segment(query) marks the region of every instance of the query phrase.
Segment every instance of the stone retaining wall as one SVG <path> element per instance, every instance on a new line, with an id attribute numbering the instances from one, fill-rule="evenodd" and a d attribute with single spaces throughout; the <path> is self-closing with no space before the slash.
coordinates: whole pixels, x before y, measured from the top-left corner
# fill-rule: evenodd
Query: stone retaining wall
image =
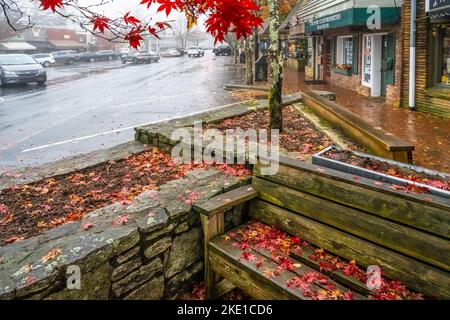
<path id="1" fill-rule="evenodd" d="M 247 178 L 239 178 L 225 175 L 217 169 L 198 169 L 189 173 L 185 178 L 169 182 L 161 186 L 159 191 L 146 191 L 128 205 L 118 203 L 96 210 L 85 216 L 81 222 L 75 222 L 52 229 L 39 236 L 14 243 L 0 248 L 0 299 L 170 299 L 179 297 L 193 282 L 202 279 L 203 261 L 203 253 L 202 234 L 199 217 L 179 195 L 186 197 L 186 191 L 190 191 L 198 196 L 200 200 L 217 195 L 248 182 Z M 228 219 L 231 225 L 236 226 L 243 223 L 242 208 L 234 208 L 233 219 Z M 76 286 L 78 270 L 80 271 L 80 289 L 69 289 L 67 284 Z"/>

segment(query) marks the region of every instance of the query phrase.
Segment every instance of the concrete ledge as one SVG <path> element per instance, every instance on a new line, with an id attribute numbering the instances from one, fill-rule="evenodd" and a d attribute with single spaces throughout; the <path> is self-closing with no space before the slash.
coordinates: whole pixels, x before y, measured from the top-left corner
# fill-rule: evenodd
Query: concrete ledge
<path id="1" fill-rule="evenodd" d="M 333 125 L 344 131 L 348 135 L 360 143 L 371 152 L 375 155 L 401 162 L 409 163 L 413 163 L 412 152 L 415 149 L 413 145 L 389 133 L 384 132 L 382 129 L 377 129 L 367 122 L 355 114 L 344 107 L 323 97 L 313 91 L 309 91 L 302 94 L 303 103 L 319 115 L 327 120 Z"/>

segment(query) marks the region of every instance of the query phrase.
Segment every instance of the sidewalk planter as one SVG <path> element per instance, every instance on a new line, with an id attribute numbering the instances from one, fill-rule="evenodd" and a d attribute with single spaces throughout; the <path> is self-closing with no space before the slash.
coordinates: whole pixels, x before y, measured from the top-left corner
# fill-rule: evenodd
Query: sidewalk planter
<path id="1" fill-rule="evenodd" d="M 406 186 L 410 185 L 422 188 L 427 189 L 430 194 L 445 198 L 450 199 L 450 191 L 443 190 L 426 184 L 400 178 L 383 173 L 353 165 L 326 157 L 325 154 L 334 149 L 341 151 L 338 147 L 331 146 L 313 156 L 312 161 L 313 164 L 348 173 L 385 183 L 401 186 Z M 353 155 L 365 158 L 380 161 L 401 169 L 405 169 L 420 173 L 434 176 L 438 176 L 443 179 L 450 181 L 450 176 L 441 172 L 433 171 L 422 167 L 410 165 L 404 163 L 398 162 L 367 154 L 354 151 L 350 151 Z"/>

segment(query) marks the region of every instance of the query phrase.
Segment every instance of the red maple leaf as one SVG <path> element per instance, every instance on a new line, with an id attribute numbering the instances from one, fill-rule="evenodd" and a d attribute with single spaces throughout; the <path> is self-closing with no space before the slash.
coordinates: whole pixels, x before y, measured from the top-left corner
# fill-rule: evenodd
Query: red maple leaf
<path id="1" fill-rule="evenodd" d="M 142 23 L 141 22 L 141 21 L 135 17 L 134 16 L 130 16 L 130 12 L 127 12 L 123 17 L 124 22 L 128 25 L 131 24 L 137 26 Z"/>
<path id="2" fill-rule="evenodd" d="M 169 15 L 173 8 L 175 11 L 181 4 L 179 0 L 172 1 L 170 0 L 156 0 L 160 5 L 157 10 L 157 12 L 160 12 L 165 10 L 167 16 Z"/>
<path id="3" fill-rule="evenodd" d="M 154 36 L 159 39 L 160 38 L 157 33 L 158 32 L 155 28 L 151 27 L 148 28 L 149 33 L 153 35 Z"/>
<path id="4" fill-rule="evenodd" d="M 169 23 L 167 22 L 157 22 L 156 21 L 155 26 L 158 28 L 162 30 L 167 29 L 165 28 L 169 28 L 171 27 Z"/>
<path id="5" fill-rule="evenodd" d="M 101 16 L 94 16 L 92 20 L 91 19 L 91 23 L 93 23 L 94 27 L 93 26 L 93 31 L 96 31 L 97 29 L 102 33 L 104 33 L 105 29 L 109 29 L 109 27 L 108 25 L 109 19 L 105 17 Z"/>
<path id="6" fill-rule="evenodd" d="M 127 223 L 129 219 L 129 216 L 127 215 L 123 216 L 120 216 L 115 220 L 112 221 L 112 224 L 115 225 L 123 225 Z"/>
<path id="7" fill-rule="evenodd" d="M 83 226 L 83 230 L 88 230 L 93 227 L 93 224 L 88 222 L 89 223 L 85 223 Z"/>
<path id="8" fill-rule="evenodd" d="M 130 46 L 136 49 L 141 45 L 141 41 L 143 41 L 143 38 L 141 34 L 142 30 L 138 28 L 139 29 L 133 29 L 125 36 L 125 40 L 129 41 Z"/>
<path id="9" fill-rule="evenodd" d="M 54 12 L 55 12 L 57 8 L 62 8 L 63 4 L 62 0 L 40 0 L 41 4 L 42 5 L 40 5 L 43 10 L 46 10 L 50 9 Z"/>

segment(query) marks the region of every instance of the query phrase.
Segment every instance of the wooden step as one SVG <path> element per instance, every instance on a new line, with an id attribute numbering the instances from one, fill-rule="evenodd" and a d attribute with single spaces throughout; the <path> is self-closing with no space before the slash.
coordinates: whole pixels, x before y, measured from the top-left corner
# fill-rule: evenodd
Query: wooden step
<path id="1" fill-rule="evenodd" d="M 331 285 L 341 293 L 352 291 L 353 300 L 365 300 L 367 297 L 351 290 L 323 274 L 308 266 L 290 258 L 296 267 L 294 270 L 280 270 L 279 265 L 273 258 L 271 254 L 268 250 L 253 247 L 244 251 L 237 248 L 232 244 L 242 240 L 238 230 L 245 229 L 246 225 L 244 225 L 231 232 L 232 236 L 218 236 L 211 240 L 209 244 L 209 261 L 213 270 L 218 274 L 246 292 L 255 299 L 273 299 L 278 300 L 290 299 L 311 300 L 310 296 L 305 296 L 300 289 L 287 287 L 287 282 L 292 279 L 314 273 L 323 275 L 327 280 L 327 284 L 311 283 L 311 291 L 316 292 L 325 292 L 328 290 L 327 285 Z M 276 271 L 280 272 L 275 276 L 271 276 L 269 271 Z M 244 257 L 244 253 L 252 255 L 250 260 Z M 284 255 L 285 259 L 290 257 Z"/>
<path id="2" fill-rule="evenodd" d="M 313 252 L 313 250 L 307 247 L 302 247 L 302 254 L 294 254 L 288 255 L 280 253 L 276 255 L 284 258 L 288 258 L 292 260 L 294 265 L 301 266 L 291 271 L 300 276 L 302 276 L 310 272 L 319 272 L 330 278 L 329 283 L 333 285 L 342 292 L 349 290 L 351 290 L 353 294 L 353 298 L 356 300 L 366 300 L 368 294 L 374 294 L 374 292 L 370 290 L 362 283 L 355 279 L 345 275 L 341 271 L 337 270 L 330 275 L 323 272 L 321 272 L 319 264 L 308 258 Z M 252 250 L 276 263 L 272 254 L 269 250 L 253 247 Z M 245 225 L 240 227 L 235 231 L 229 233 L 227 234 L 232 234 L 231 239 L 241 243 L 242 237 L 237 230 L 245 229 Z M 322 285 L 321 287 L 326 290 L 326 286 Z"/>

